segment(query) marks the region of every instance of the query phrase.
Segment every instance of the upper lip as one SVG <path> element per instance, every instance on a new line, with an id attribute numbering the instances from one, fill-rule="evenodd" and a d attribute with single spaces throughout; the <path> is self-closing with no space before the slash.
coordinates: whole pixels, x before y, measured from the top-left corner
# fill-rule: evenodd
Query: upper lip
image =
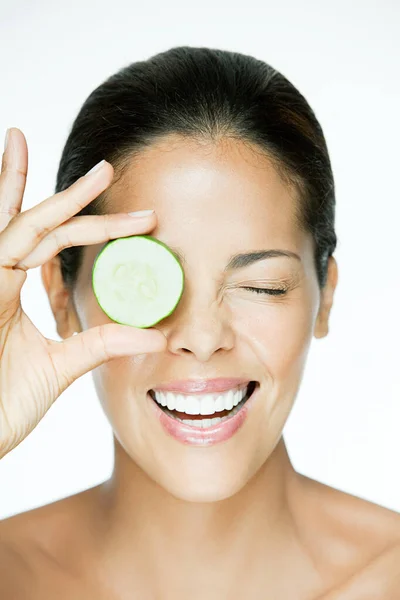
<path id="1" fill-rule="evenodd" d="M 151 389 L 157 391 L 169 391 L 190 394 L 200 394 L 216 392 L 221 392 L 229 390 L 241 385 L 247 384 L 251 381 L 246 378 L 218 378 L 216 379 L 198 379 L 174 381 L 164 385 L 160 385 Z"/>

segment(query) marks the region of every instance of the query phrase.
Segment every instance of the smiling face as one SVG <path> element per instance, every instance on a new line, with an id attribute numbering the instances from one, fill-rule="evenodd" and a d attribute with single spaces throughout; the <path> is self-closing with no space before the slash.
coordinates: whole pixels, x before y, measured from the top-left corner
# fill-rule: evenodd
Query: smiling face
<path id="1" fill-rule="evenodd" d="M 312 237 L 299 230 L 294 220 L 295 196 L 281 180 L 269 160 L 247 144 L 234 140 L 204 145 L 176 136 L 170 136 L 146 148 L 123 178 L 110 188 L 110 212 L 124 212 L 154 208 L 157 215 L 157 227 L 148 233 L 182 254 L 185 283 L 183 294 L 174 312 L 156 325 L 168 338 L 168 346 L 165 352 L 111 360 L 93 371 L 96 390 L 117 439 L 131 459 L 152 479 L 176 497 L 196 502 L 221 500 L 238 492 L 270 456 L 279 440 L 298 391 L 312 337 L 323 337 L 328 331 L 328 318 L 337 276 L 335 260 L 330 258 L 327 286 L 321 294 L 314 265 Z M 181 444 L 165 432 L 155 416 L 147 394 L 149 389 L 179 379 L 212 378 L 241 377 L 260 382 L 260 390 L 243 426 L 229 440 L 204 448 Z M 96 256 L 104 244 L 85 247 L 83 261 L 70 310 L 76 312 L 83 329 L 111 321 L 96 302 L 91 283 L 91 270 Z M 297 254 L 299 258 L 279 256 L 258 261 L 242 268 L 224 271 L 233 254 L 272 249 L 284 250 Z M 244 287 L 288 289 L 282 296 L 258 293 Z"/>

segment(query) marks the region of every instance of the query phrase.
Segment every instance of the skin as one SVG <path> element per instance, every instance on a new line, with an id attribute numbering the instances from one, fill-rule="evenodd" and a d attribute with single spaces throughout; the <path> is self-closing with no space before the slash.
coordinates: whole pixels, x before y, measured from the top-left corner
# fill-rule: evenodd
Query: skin
<path id="1" fill-rule="evenodd" d="M 184 600 L 259 599 L 261 595 L 282 600 L 361 600 L 373 588 L 376 598 L 394 599 L 400 559 L 400 519 L 398 514 L 315 481 L 294 471 L 281 433 L 300 388 L 311 340 L 326 337 L 338 275 L 337 262 L 330 257 L 326 287 L 320 291 L 313 262 L 313 238 L 297 229 L 294 219 L 295 193 L 283 183 L 267 157 L 243 141 L 222 139 L 211 144 L 169 136 L 145 150 L 123 179 L 110 186 L 110 213 L 154 208 L 157 216 L 156 227 L 149 233 L 185 254 L 185 290 L 175 312 L 155 326 L 168 337 L 166 352 L 114 359 L 92 371 L 97 394 L 114 432 L 115 464 L 111 478 L 98 486 L 62 500 L 4 520 L 0 532 L 0 590 L 13 591 L 13 598 L 53 598 L 56 591 L 68 597 L 131 598 L 134 591 L 141 599 Z M 210 378 L 233 375 L 259 381 L 262 387 L 243 427 L 229 441 L 204 448 L 187 447 L 165 434 L 152 414 L 146 396 L 148 389 L 175 379 Z M 57 325 L 57 331 L 62 338 L 110 320 L 97 303 L 91 285 L 91 267 L 103 244 L 85 246 L 83 263 L 73 295 L 65 293 L 58 256 L 42 266 L 42 278 Z M 282 257 L 268 259 L 224 275 L 223 270 L 232 253 L 272 248 L 297 252 L 302 260 Z M 257 294 L 242 287 L 273 287 L 283 283 L 289 287 L 284 297 Z"/>

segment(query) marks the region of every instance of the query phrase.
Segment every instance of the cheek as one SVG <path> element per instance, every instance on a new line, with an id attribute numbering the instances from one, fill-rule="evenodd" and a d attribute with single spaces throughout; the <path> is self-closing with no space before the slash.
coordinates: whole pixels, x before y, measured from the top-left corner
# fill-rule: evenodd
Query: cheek
<path id="1" fill-rule="evenodd" d="M 139 356 L 113 360 L 99 367 L 94 375 L 96 388 L 103 410 L 112 429 L 113 434 L 127 455 L 144 470 L 152 470 L 152 453 L 149 445 L 148 428 L 148 410 L 144 409 L 147 401 L 144 382 L 150 379 L 147 370 L 154 372 L 155 365 L 145 363 L 141 365 L 137 363 Z M 141 362 L 145 355 L 140 355 Z"/>
<path id="2" fill-rule="evenodd" d="M 111 423 L 126 418 L 129 412 L 129 420 L 137 421 L 138 404 L 143 395 L 143 391 L 140 385 L 145 379 L 145 375 L 143 366 L 143 362 L 148 355 L 141 354 L 133 356 L 113 359 L 93 370 L 93 377 L 97 393 L 103 408 Z"/>
<path id="3" fill-rule="evenodd" d="M 300 292 L 284 300 L 272 300 L 252 302 L 251 308 L 237 305 L 234 310 L 233 317 L 238 333 L 256 353 L 260 365 L 265 367 L 266 371 L 265 375 L 266 379 L 280 380 L 292 376 L 298 376 L 304 365 L 313 334 L 314 314 L 310 300 L 305 294 Z"/>
<path id="4" fill-rule="evenodd" d="M 145 354 L 131 357 L 114 359 L 102 365 L 93 371 L 93 376 L 96 389 L 101 405 L 115 436 L 127 453 L 133 457 L 136 451 L 146 452 L 145 428 L 143 421 L 144 412 L 142 405 L 146 400 L 143 388 L 144 372 L 140 364 Z"/>

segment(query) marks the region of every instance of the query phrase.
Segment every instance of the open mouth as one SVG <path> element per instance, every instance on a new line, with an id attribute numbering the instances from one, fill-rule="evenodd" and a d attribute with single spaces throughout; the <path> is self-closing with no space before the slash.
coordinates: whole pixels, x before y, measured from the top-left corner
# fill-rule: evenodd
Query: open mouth
<path id="1" fill-rule="evenodd" d="M 232 417 L 237 414 L 248 400 L 259 385 L 259 383 L 255 381 L 250 381 L 247 387 L 246 393 L 242 400 L 235 406 L 231 410 L 227 409 L 206 415 L 198 414 L 189 414 L 175 410 L 176 409 L 170 410 L 165 406 L 163 406 L 157 401 L 153 390 L 149 390 L 149 394 L 153 401 L 157 403 L 158 407 L 171 417 L 186 424 L 204 427 L 210 427 L 220 422 L 222 422 Z"/>

